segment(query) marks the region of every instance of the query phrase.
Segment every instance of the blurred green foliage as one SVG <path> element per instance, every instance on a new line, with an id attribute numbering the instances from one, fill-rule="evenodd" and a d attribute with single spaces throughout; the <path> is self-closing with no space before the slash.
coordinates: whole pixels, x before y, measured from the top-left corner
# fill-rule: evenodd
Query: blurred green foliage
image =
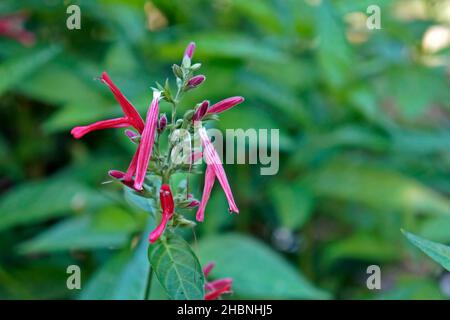
<path id="1" fill-rule="evenodd" d="M 226 165 L 241 215 L 229 216 L 222 192 L 215 192 L 208 206 L 205 222 L 193 233 L 186 233 L 203 264 L 211 260 L 218 262 L 212 277 L 234 277 L 234 298 L 440 299 L 446 297 L 439 286 L 444 270 L 408 243 L 400 231 L 401 227 L 436 243 L 450 244 L 450 93 L 448 80 L 449 44 L 432 51 L 425 35 L 434 27 L 449 28 L 449 0 L 308 0 L 269 0 L 265 1 L 207 0 L 134 0 L 62 1 L 2 0 L 0 14 L 22 11 L 29 13 L 28 29 L 37 35 L 35 46 L 25 47 L 11 39 L 0 38 L 0 297 L 17 299 L 74 298 L 143 299 L 146 295 L 145 280 L 148 273 L 146 251 L 148 203 L 133 204 L 132 194 L 125 197 L 119 184 L 100 184 L 108 180 L 107 169 L 125 169 L 133 151 L 121 130 L 96 132 L 79 142 L 69 135 L 71 127 L 117 115 L 120 111 L 109 91 L 96 79 L 105 69 L 120 88 L 144 115 L 152 96 L 149 87 L 170 77 L 170 65 L 179 61 L 188 41 L 197 42 L 195 61 L 201 62 L 208 81 L 183 101 L 186 109 L 205 98 L 214 102 L 232 95 L 245 95 L 246 103 L 222 115 L 218 128 L 280 128 L 280 172 L 273 176 L 261 176 L 258 165 Z M 366 268 L 373 263 L 382 266 L 382 291 L 366 289 Z M 66 268 L 73 263 L 82 268 L 82 291 L 66 289 Z M 365 23 L 367 6 L 375 4 L 381 8 L 381 30 L 367 30 Z M 66 7 L 77 3 L 81 9 L 81 30 L 66 29 Z M 154 280 L 149 298 L 166 298 Z M 195 190 L 200 196 L 202 182 L 194 179 Z"/>

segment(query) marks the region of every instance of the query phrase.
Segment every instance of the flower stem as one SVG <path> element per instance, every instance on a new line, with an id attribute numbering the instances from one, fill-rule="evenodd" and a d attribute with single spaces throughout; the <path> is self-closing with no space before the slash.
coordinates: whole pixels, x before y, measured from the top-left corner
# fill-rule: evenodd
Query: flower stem
<path id="1" fill-rule="evenodd" d="M 176 111 L 179 100 L 182 90 L 184 83 L 180 85 L 179 84 L 175 97 L 172 101 L 172 130 L 173 132 L 174 128 L 176 117 Z"/>
<path id="2" fill-rule="evenodd" d="M 145 291 L 144 295 L 143 300 L 149 300 L 150 295 L 151 291 L 151 286 L 153 271 L 151 266 L 149 266 L 149 270 L 147 282 Z"/>

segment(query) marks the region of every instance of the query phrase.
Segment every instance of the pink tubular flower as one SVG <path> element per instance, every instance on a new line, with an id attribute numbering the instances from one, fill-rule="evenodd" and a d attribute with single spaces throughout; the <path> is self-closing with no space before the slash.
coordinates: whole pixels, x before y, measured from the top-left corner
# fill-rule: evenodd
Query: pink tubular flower
<path id="1" fill-rule="evenodd" d="M 35 42 L 35 37 L 33 33 L 25 30 L 23 26 L 26 19 L 26 14 L 20 13 L 13 14 L 0 17 L 0 36 L 4 36 L 18 41 L 24 45 L 31 45 Z"/>
<path id="2" fill-rule="evenodd" d="M 127 127 L 130 125 L 125 118 L 116 118 L 114 119 L 104 120 L 96 122 L 92 124 L 85 126 L 79 126 L 72 129 L 71 132 L 74 138 L 79 139 L 85 135 L 86 134 L 92 131 L 100 130 L 112 128 L 118 128 Z"/>
<path id="3" fill-rule="evenodd" d="M 130 124 L 132 126 L 142 134 L 144 127 L 144 123 L 142 118 L 136 109 L 114 84 L 106 72 L 102 72 L 101 81 L 109 87 L 116 99 L 119 103 L 122 108 L 127 120 Z"/>
<path id="4" fill-rule="evenodd" d="M 205 280 L 205 300 L 214 300 L 220 297 L 224 294 L 231 293 L 232 279 L 230 278 L 224 278 L 209 282 Z M 206 279 L 214 266 L 214 263 L 209 263 L 202 269 Z"/>
<path id="5" fill-rule="evenodd" d="M 196 220 L 200 222 L 204 221 L 204 214 L 207 202 L 208 202 L 211 194 L 211 191 L 215 181 L 215 174 L 213 169 L 212 166 L 207 166 L 205 174 L 205 179 L 203 192 L 201 201 L 198 208 L 196 215 Z"/>
<path id="6" fill-rule="evenodd" d="M 220 297 L 224 294 L 231 293 L 232 279 L 230 278 L 226 278 L 214 281 L 213 281 L 205 285 L 206 292 L 205 296 L 205 300 L 214 300 Z"/>
<path id="7" fill-rule="evenodd" d="M 131 179 L 129 180 L 125 180 L 125 178 L 126 174 L 124 172 L 117 170 L 110 170 L 108 173 L 109 176 L 120 181 L 125 185 L 134 190 L 139 191 L 134 188 L 134 181 Z"/>
<path id="8" fill-rule="evenodd" d="M 202 221 L 204 213 L 204 207 L 209 198 L 212 186 L 213 180 L 214 175 L 216 176 L 226 196 L 229 206 L 231 212 L 239 213 L 239 211 L 235 203 L 230 186 L 227 179 L 225 172 L 220 159 L 209 138 L 204 127 L 201 127 L 198 131 L 204 149 L 203 153 L 206 160 L 207 166 L 207 171 L 205 175 L 205 185 L 204 192 L 201 203 L 198 210 L 196 217 L 198 221 Z"/>
<path id="9" fill-rule="evenodd" d="M 192 59 L 195 49 L 195 44 L 194 42 L 190 42 L 186 49 L 185 50 L 184 56 L 190 59 Z"/>
<path id="10" fill-rule="evenodd" d="M 71 134 L 77 139 L 82 137 L 89 132 L 99 130 L 111 128 L 119 128 L 132 126 L 140 133 L 142 133 L 144 128 L 144 123 L 141 117 L 137 111 L 134 107 L 126 98 L 114 84 L 109 77 L 106 72 L 102 73 L 101 81 L 107 85 L 110 89 L 121 106 L 123 111 L 125 115 L 124 117 L 106 120 L 99 121 L 89 125 L 85 126 L 80 126 L 76 127 L 71 130 Z"/>
<path id="11" fill-rule="evenodd" d="M 137 166 L 137 162 L 141 147 L 141 146 L 140 142 L 135 153 L 130 163 L 126 173 L 123 179 L 126 181 L 132 181 L 132 178 L 136 171 Z M 134 184 L 133 186 L 134 190 L 135 189 Z M 136 182 L 134 181 L 133 181 L 133 184 Z"/>
<path id="12" fill-rule="evenodd" d="M 186 86 L 188 89 L 192 89 L 198 86 L 203 83 L 206 79 L 207 78 L 203 75 L 198 75 L 193 77 L 187 82 Z"/>
<path id="13" fill-rule="evenodd" d="M 207 113 L 210 114 L 215 114 L 220 113 L 229 109 L 244 101 L 244 98 L 240 96 L 234 96 L 236 97 L 231 97 L 223 100 L 213 105 L 209 108 Z"/>
<path id="14" fill-rule="evenodd" d="M 139 150 L 137 153 L 136 174 L 134 186 L 136 190 L 142 190 L 144 181 L 147 171 L 148 166 L 151 156 L 154 143 L 156 129 L 157 125 L 159 110 L 159 99 L 162 92 L 154 91 L 153 95 L 153 99 L 149 108 L 147 115 L 145 126 L 141 136 L 141 142 L 139 146 Z"/>
<path id="15" fill-rule="evenodd" d="M 162 210 L 162 218 L 160 224 L 154 229 L 150 235 L 149 240 L 152 244 L 161 236 L 165 229 L 168 222 L 172 217 L 174 212 L 174 202 L 171 190 L 169 184 L 162 184 L 160 191 L 160 202 Z"/>

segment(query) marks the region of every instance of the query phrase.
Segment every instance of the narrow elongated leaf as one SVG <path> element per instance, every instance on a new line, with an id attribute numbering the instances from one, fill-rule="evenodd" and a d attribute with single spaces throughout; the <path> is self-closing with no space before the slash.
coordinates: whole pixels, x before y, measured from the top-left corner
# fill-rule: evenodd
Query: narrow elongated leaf
<path id="1" fill-rule="evenodd" d="M 325 299 L 329 297 L 327 293 L 314 287 L 310 282 L 280 256 L 265 245 L 258 241 L 247 236 L 236 234 L 226 234 L 228 235 L 213 236 L 205 238 L 200 241 L 198 253 L 203 264 L 213 261 L 216 265 L 212 272 L 212 277 L 222 278 L 227 277 L 233 278 L 233 291 L 240 297 L 263 299 L 269 298 L 280 299 Z"/>
<path id="2" fill-rule="evenodd" d="M 317 15 L 315 20 L 320 42 L 318 47 L 317 54 L 320 69 L 323 77 L 330 85 L 338 87 L 347 81 L 353 71 L 351 67 L 352 63 L 352 51 L 345 38 L 344 26 L 342 22 L 334 13 L 334 4 L 329 1 L 323 1 L 317 8 Z"/>
<path id="3" fill-rule="evenodd" d="M 179 236 L 174 234 L 170 234 L 165 238 L 149 246 L 149 260 L 154 271 L 162 286 L 166 291 L 167 295 L 172 299 L 177 300 L 199 300 L 204 298 L 204 276 L 199 262 L 196 256 L 186 241 Z"/>
<path id="4" fill-rule="evenodd" d="M 114 208 L 109 208 L 108 210 L 104 210 L 104 214 L 89 215 L 68 219 L 59 223 L 30 240 L 22 244 L 19 249 L 22 253 L 39 252 L 51 252 L 67 250 L 80 249 L 110 248 L 119 247 L 125 244 L 128 239 L 131 232 L 136 230 L 136 226 L 132 216 L 121 210 Z"/>
<path id="5" fill-rule="evenodd" d="M 74 211 L 85 210 L 83 209 L 98 207 L 105 204 L 108 200 L 98 192 L 74 181 L 70 181 L 62 179 L 50 179 L 40 181 L 32 182 L 10 190 L 0 198 L 0 230 L 15 226 L 39 222 L 51 218 L 64 215 Z"/>
<path id="6" fill-rule="evenodd" d="M 416 246 L 431 258 L 442 266 L 448 271 L 450 271 L 450 247 L 439 243 L 428 240 L 408 232 L 404 230 L 402 230 L 403 233 L 407 238 L 410 242 Z"/>

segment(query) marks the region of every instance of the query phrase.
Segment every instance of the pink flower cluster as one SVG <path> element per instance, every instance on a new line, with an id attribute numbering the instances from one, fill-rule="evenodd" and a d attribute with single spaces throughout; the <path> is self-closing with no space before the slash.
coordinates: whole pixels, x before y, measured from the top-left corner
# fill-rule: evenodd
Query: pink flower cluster
<path id="1" fill-rule="evenodd" d="M 139 192 L 143 191 L 145 180 L 155 141 L 156 135 L 161 133 L 167 125 L 167 119 L 165 114 L 159 115 L 159 102 L 162 97 L 161 91 L 154 90 L 153 97 L 147 112 L 145 122 L 136 109 L 111 80 L 107 73 L 104 71 L 100 79 L 110 90 L 121 107 L 124 115 L 118 118 L 103 120 L 87 125 L 74 127 L 71 132 L 74 138 L 78 139 L 93 131 L 111 128 L 133 128 L 137 132 L 127 129 L 124 133 L 138 146 L 126 172 L 115 170 L 108 171 L 110 176 L 120 181 L 126 186 Z M 204 212 L 216 178 L 223 189 L 229 205 L 230 212 L 239 213 L 229 183 L 220 159 L 206 132 L 205 128 L 201 126 L 198 130 L 204 152 L 199 154 L 205 158 L 207 166 L 202 199 L 189 207 L 198 206 L 196 220 L 200 222 L 204 220 Z M 193 121 L 198 122 L 208 114 L 215 114 L 223 112 L 244 101 L 244 97 L 231 97 L 210 106 L 208 101 L 202 102 L 194 114 Z M 151 242 L 156 241 L 162 233 L 168 221 L 172 218 L 174 212 L 172 195 L 169 184 L 165 184 L 161 187 L 160 196 L 160 202 L 162 206 L 163 222 L 150 237 Z M 205 80 L 204 76 L 194 76 L 187 82 L 187 86 L 197 86 Z M 191 42 L 185 51 L 184 59 L 191 59 L 194 53 L 195 44 Z M 172 203 L 170 210 L 164 208 L 164 203 Z"/>

